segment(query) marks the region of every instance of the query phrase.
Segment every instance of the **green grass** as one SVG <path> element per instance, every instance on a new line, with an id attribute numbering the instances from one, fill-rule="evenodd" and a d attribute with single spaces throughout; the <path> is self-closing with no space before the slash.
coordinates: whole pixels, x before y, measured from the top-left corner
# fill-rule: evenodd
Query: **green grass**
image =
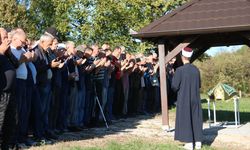
<path id="1" fill-rule="evenodd" d="M 129 142 L 121 144 L 114 141 L 107 144 L 106 146 L 102 147 L 91 147 L 87 148 L 75 147 L 69 149 L 71 150 L 183 150 L 177 144 L 173 143 L 158 143 L 154 143 L 154 141 L 150 142 L 151 143 L 141 140 L 134 140 Z M 202 149 L 203 150 L 215 150 L 215 149 L 205 145 Z"/>
<path id="2" fill-rule="evenodd" d="M 216 113 L 217 121 L 234 121 L 234 101 L 232 100 L 228 100 L 226 101 L 216 101 Z M 241 98 L 239 102 L 239 106 L 240 116 L 241 123 L 243 123 L 250 122 L 250 98 Z M 204 121 L 208 120 L 208 108 L 207 101 L 204 99 L 202 100 L 203 116 Z M 213 106 L 211 102 L 210 106 L 211 114 L 212 119 L 213 117 Z M 204 98 L 204 97 L 202 94 L 202 98 Z"/>
<path id="3" fill-rule="evenodd" d="M 217 121 L 226 121 L 233 122 L 234 120 L 234 101 L 232 100 L 227 100 L 225 101 L 216 101 L 216 115 Z M 250 122 L 250 97 L 246 98 L 240 98 L 239 104 L 240 118 L 241 123 L 243 123 Z M 205 123 L 208 119 L 208 108 L 207 99 L 206 101 L 207 96 L 205 94 L 201 94 L 201 98 L 203 113 L 203 120 Z M 213 121 L 213 104 L 211 103 L 210 104 L 211 118 Z M 176 112 L 176 108 L 173 108 L 169 110 L 170 114 L 175 114 Z"/>

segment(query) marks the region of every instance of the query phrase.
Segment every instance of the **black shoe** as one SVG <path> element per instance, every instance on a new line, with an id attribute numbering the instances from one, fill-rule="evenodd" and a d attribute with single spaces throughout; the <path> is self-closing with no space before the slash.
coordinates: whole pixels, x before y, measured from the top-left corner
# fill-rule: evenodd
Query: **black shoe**
<path id="1" fill-rule="evenodd" d="M 73 132 L 78 132 L 83 131 L 81 128 L 73 126 L 67 128 L 70 130 L 68 131 Z"/>
<path id="2" fill-rule="evenodd" d="M 9 150 L 10 148 L 10 146 L 5 144 L 1 144 L 1 150 Z"/>
<path id="3" fill-rule="evenodd" d="M 107 123 L 108 125 L 112 125 L 114 123 L 110 120 L 108 120 Z"/>
<path id="4" fill-rule="evenodd" d="M 45 136 L 47 139 L 56 140 L 59 138 L 58 135 L 54 134 L 54 133 L 50 131 L 46 133 Z"/>
<path id="5" fill-rule="evenodd" d="M 30 139 L 28 139 L 25 141 L 25 145 L 29 146 L 33 146 L 37 145 L 37 142 Z"/>
<path id="6" fill-rule="evenodd" d="M 29 147 L 24 143 L 18 143 L 16 148 L 19 149 L 27 149 Z"/>
<path id="7" fill-rule="evenodd" d="M 59 134 L 60 131 L 56 129 L 54 130 L 53 130 L 56 135 Z"/>

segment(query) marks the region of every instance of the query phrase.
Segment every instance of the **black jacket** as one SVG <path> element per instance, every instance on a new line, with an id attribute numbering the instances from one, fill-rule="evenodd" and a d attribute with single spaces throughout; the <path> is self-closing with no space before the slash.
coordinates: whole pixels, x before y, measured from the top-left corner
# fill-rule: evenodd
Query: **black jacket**
<path id="1" fill-rule="evenodd" d="M 36 68 L 37 72 L 37 85 L 43 85 L 47 83 L 49 81 L 47 73 L 47 70 L 50 69 L 50 64 L 51 63 L 47 64 L 45 59 L 44 58 L 42 52 L 43 50 L 39 45 L 37 46 L 32 50 L 36 53 L 37 57 L 38 56 L 36 61 L 33 62 Z M 45 58 L 46 56 L 48 60 L 49 60 L 47 55 L 45 53 Z"/>

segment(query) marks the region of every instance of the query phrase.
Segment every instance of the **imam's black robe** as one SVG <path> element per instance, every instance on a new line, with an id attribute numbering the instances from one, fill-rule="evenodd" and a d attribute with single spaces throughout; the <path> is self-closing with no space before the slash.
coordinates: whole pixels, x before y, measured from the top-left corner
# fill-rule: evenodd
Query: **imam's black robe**
<path id="1" fill-rule="evenodd" d="M 172 82 L 172 90 L 176 92 L 177 92 L 177 106 L 176 113 L 175 136 L 175 140 L 178 140 L 182 142 L 193 142 L 202 141 L 202 124 L 203 126 L 202 110 L 200 98 L 200 84 L 201 86 L 200 77 L 200 73 L 198 69 L 193 65 L 188 63 L 178 68 L 177 69 L 174 75 Z"/>

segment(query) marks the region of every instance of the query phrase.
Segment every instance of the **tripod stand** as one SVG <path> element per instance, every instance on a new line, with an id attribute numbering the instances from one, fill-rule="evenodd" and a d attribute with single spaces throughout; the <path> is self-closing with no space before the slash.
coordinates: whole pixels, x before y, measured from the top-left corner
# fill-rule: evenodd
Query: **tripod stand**
<path id="1" fill-rule="evenodd" d="M 104 114 L 103 110 L 98 97 L 97 94 L 96 90 L 96 86 L 94 84 L 94 90 L 95 100 L 97 103 L 101 112 L 103 119 L 105 123 L 107 129 L 109 129 L 109 127 L 107 123 L 106 118 Z M 98 113 L 97 115 L 99 115 Z"/>

